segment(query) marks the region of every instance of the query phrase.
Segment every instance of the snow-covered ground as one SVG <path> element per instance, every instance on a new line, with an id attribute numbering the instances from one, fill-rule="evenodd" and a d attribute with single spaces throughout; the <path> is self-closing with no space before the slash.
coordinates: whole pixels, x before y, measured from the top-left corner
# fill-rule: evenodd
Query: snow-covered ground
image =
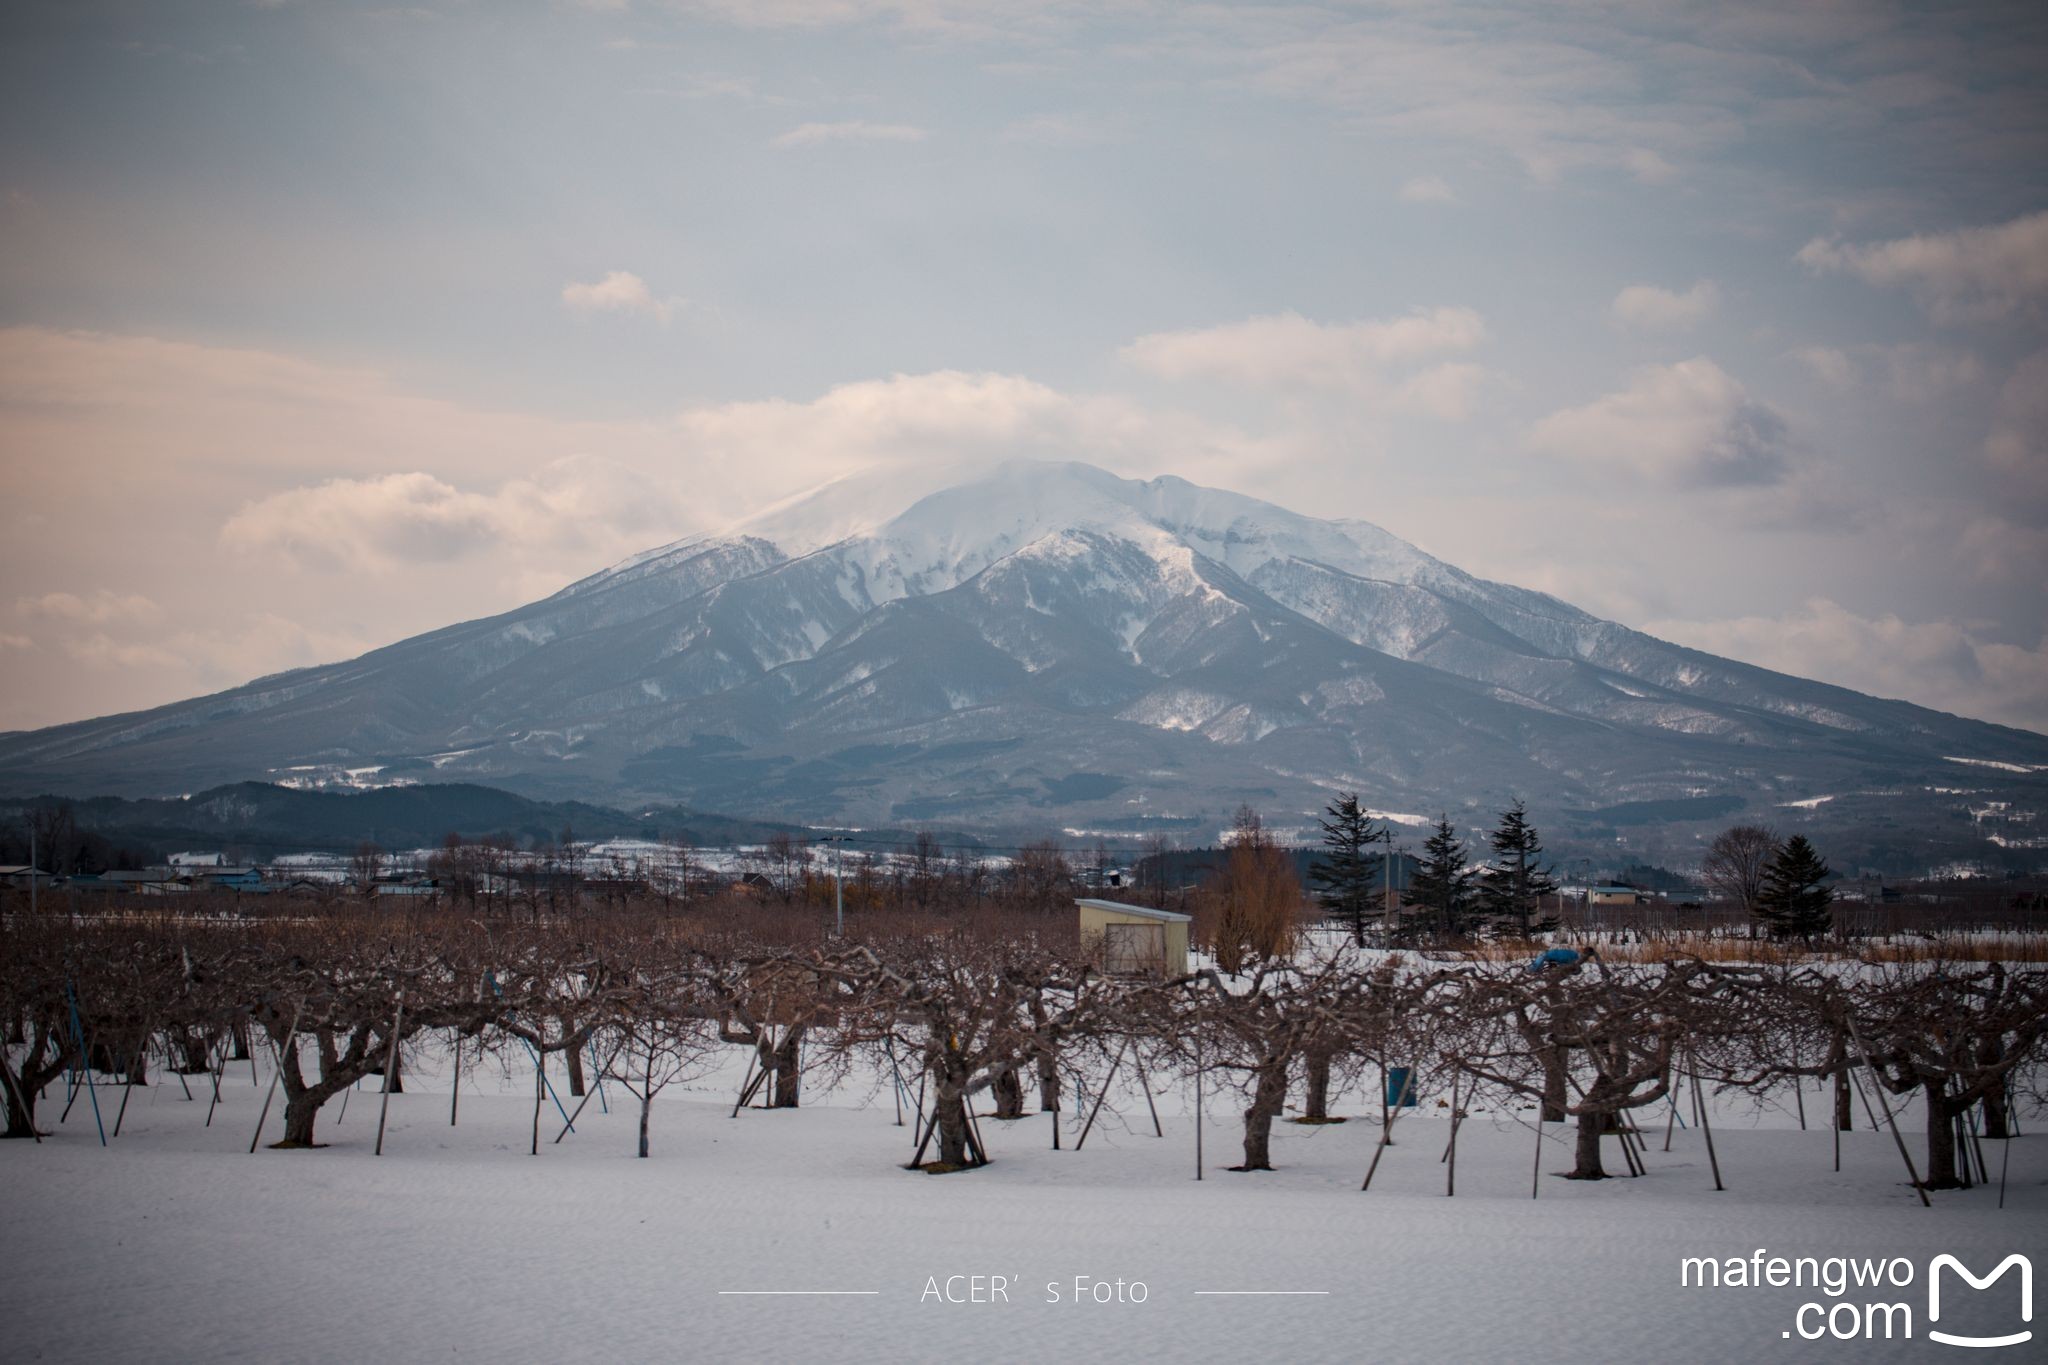
<path id="1" fill-rule="evenodd" d="M 996 1159 L 987 1169 L 938 1177 L 906 1172 L 911 1130 L 896 1126 L 889 1091 L 813 1092 L 804 1110 L 731 1112 L 737 1071 L 664 1093 L 654 1106 L 652 1159 L 634 1158 L 636 1114 L 614 1089 L 608 1114 L 594 1101 L 562 1144 L 552 1103 L 533 1157 L 531 1073 L 465 1078 L 457 1127 L 429 1058 L 392 1100 L 384 1155 L 372 1156 L 380 1100 L 370 1086 L 327 1107 L 321 1152 L 247 1151 L 263 1095 L 245 1062 L 231 1067 L 210 1129 L 203 1076 L 188 1104 L 174 1076 L 132 1094 L 122 1135 L 102 1151 L 85 1097 L 44 1144 L 0 1143 L 0 1312 L 7 1360 L 1059 1360 L 1721 1361 L 1753 1352 L 1772 1360 L 1942 1357 L 1927 1337 L 1927 1264 L 1948 1251 L 1982 1274 L 2011 1252 L 2048 1253 L 2048 1133 L 2014 1141 L 2004 1210 L 1996 1186 L 1916 1200 L 1889 1135 L 1859 1123 L 1834 1174 L 1830 1132 L 1727 1100 L 1714 1130 L 1727 1191 L 1716 1193 L 1700 1134 L 1679 1128 L 1666 1155 L 1662 1114 L 1653 1116 L 1647 1177 L 1581 1185 L 1546 1174 L 1530 1200 L 1534 1134 L 1523 1113 L 1476 1115 L 1459 1136 L 1456 1198 L 1444 1197 L 1446 1119 L 1431 1097 L 1399 1126 L 1369 1194 L 1357 1189 L 1377 1135 L 1377 1104 L 1353 1090 L 1336 1108 L 1361 1117 L 1337 1126 L 1278 1125 L 1274 1173 L 1235 1174 L 1237 1124 L 1227 1097 L 1211 1094 L 1206 1179 L 1196 1183 L 1192 1109 L 1169 1093 L 1162 1140 L 1135 1091 L 1119 1094 L 1085 1148 L 1050 1149 L 1050 1117 L 980 1124 Z M 1907 1258 L 1913 1283 L 1881 1289 L 1680 1287 L 1681 1257 L 1747 1257 L 1761 1247 L 1770 1255 Z M 1887 1344 L 1798 1339 L 1801 1304 L 1906 1303 L 1915 1336 Z M 2012 1275 L 1987 1292 L 1945 1283 L 1942 1329 L 2015 1331 L 2017 1291 Z M 924 1293 L 956 1276 L 1003 1277 L 1006 1300 L 951 1303 Z M 1143 1282 L 1144 1302 L 1074 1302 L 1077 1276 L 1089 1282 Z M 1546 1173 L 1570 1167 L 1566 1132 L 1552 1124 L 1542 1147 Z M 110 1128 L 119 1090 L 101 1092 Z M 2004 1154 L 1987 1143 L 1994 1181 Z"/>

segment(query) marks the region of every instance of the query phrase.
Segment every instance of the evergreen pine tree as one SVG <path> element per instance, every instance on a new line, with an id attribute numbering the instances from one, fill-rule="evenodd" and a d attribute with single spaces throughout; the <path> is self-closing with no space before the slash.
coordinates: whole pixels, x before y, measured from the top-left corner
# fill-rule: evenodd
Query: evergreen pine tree
<path id="1" fill-rule="evenodd" d="M 1756 913 L 1776 938 L 1796 937 L 1808 939 L 1831 928 L 1833 891 L 1823 884 L 1832 872 L 1804 836 L 1794 835 L 1779 849 L 1765 870 Z"/>
<path id="2" fill-rule="evenodd" d="M 1558 891 L 1552 868 L 1543 864 L 1543 851 L 1537 830 L 1527 821 L 1525 805 L 1519 800 L 1500 814 L 1498 826 L 1487 836 L 1494 858 L 1481 875 L 1479 893 L 1482 910 L 1498 929 L 1512 930 L 1522 937 L 1556 927 L 1556 917 L 1541 915 L 1540 898 Z"/>
<path id="3" fill-rule="evenodd" d="M 1309 878 L 1318 900 L 1328 914 L 1350 929 L 1357 943 L 1364 946 L 1366 924 L 1381 913 L 1377 889 L 1381 876 L 1383 856 L 1369 852 L 1372 845 L 1384 839 L 1391 841 L 1391 831 L 1382 831 L 1359 809 L 1357 793 L 1340 793 L 1321 818 L 1324 852 L 1309 868 Z"/>
<path id="4" fill-rule="evenodd" d="M 1475 873 L 1467 867 L 1467 851 L 1447 817 L 1441 814 L 1424 846 L 1424 853 L 1411 876 L 1406 903 L 1430 914 L 1440 932 L 1447 937 L 1455 937 L 1467 927 L 1473 909 Z"/>

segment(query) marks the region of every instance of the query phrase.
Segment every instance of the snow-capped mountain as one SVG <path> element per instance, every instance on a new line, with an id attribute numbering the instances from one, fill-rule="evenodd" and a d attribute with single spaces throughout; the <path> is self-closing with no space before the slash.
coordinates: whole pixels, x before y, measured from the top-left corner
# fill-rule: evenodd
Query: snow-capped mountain
<path id="1" fill-rule="evenodd" d="M 2048 784 L 2048 739 L 1814 683 L 1670 645 L 1540 594 L 1475 578 L 1366 522 L 1321 520 L 1172 477 L 1132 482 L 1082 464 L 1013 463 L 908 502 L 881 480 L 841 480 L 733 527 L 645 552 L 528 607 L 187 703 L 0 739 L 9 786 L 158 795 L 238 779 L 468 780 L 551 795 L 670 801 L 817 822 L 1206 831 L 1244 801 L 1290 820 L 1353 788 L 1380 810 L 1416 814 L 1523 797 L 1554 812 L 1627 809 L 1701 820 L 1840 794 L 1887 793 L 1918 806 L 2008 787 L 2035 804 Z"/>

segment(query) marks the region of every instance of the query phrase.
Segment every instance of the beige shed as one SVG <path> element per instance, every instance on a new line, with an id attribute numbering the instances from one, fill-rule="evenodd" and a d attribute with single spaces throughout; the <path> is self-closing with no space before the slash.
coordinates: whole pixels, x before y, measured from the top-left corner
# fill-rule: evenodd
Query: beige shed
<path id="1" fill-rule="evenodd" d="M 1178 976 L 1187 972 L 1190 915 L 1107 900 L 1078 898 L 1079 934 L 1083 948 L 1101 947 L 1104 969 L 1112 974 Z"/>

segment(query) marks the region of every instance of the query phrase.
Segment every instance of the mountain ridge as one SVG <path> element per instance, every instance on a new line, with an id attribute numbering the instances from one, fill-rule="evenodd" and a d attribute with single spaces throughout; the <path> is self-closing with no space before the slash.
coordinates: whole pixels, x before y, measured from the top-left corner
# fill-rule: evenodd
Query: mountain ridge
<path id="1" fill-rule="evenodd" d="M 1477 578 L 1362 520 L 1326 521 L 1173 477 L 1128 481 L 1085 464 L 1016 462 L 911 497 L 878 480 L 840 480 L 716 533 L 659 545 L 512 611 L 413 637 L 362 655 L 143 712 L 0 736 L 9 785 L 155 796 L 245 779 L 313 784 L 468 780 L 556 799 L 686 803 L 812 823 L 941 819 L 960 826 L 1126 828 L 1150 818 L 1220 820 L 1239 802 L 1307 813 L 1341 787 L 1397 814 L 1479 807 L 1521 796 L 1561 811 L 1736 794 L 1757 811 L 1894 788 L 1897 819 L 1953 819 L 1961 797 L 2039 806 L 2048 787 L 2048 738 L 1774 672 L 1658 640 L 1542 593 Z"/>

